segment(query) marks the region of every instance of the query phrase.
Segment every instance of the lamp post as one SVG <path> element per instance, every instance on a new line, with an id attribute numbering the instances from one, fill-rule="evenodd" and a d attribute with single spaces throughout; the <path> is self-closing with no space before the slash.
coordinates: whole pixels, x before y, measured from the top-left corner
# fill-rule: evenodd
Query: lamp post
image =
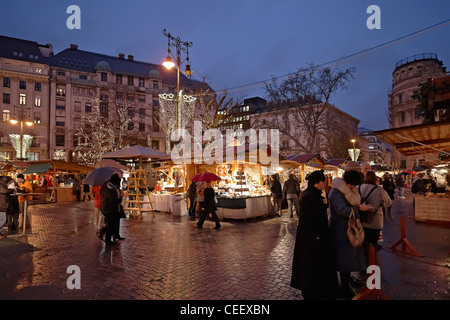
<path id="1" fill-rule="evenodd" d="M 15 125 L 20 122 L 20 135 L 19 152 L 16 147 L 16 156 L 17 160 L 25 160 L 27 159 L 26 155 L 26 151 L 24 155 L 24 147 L 23 143 L 24 137 L 23 130 L 24 132 L 24 122 L 27 126 L 31 126 L 34 124 L 33 123 L 28 117 L 25 121 L 24 113 L 25 109 L 21 107 L 19 107 L 18 119 L 15 116 L 16 111 L 13 118 L 10 119 L 10 123 L 14 125 Z M 17 106 L 14 106 L 14 110 L 15 112 L 16 107 Z"/>
<path id="2" fill-rule="evenodd" d="M 356 161 L 357 161 L 356 156 L 356 147 L 355 145 L 356 141 L 357 140 L 353 139 L 351 141 L 353 144 L 353 160 Z"/>
<path id="3" fill-rule="evenodd" d="M 169 70 L 176 66 L 177 68 L 177 93 L 175 98 L 176 100 L 176 107 L 175 114 L 176 122 L 175 129 L 181 129 L 181 120 L 180 99 L 181 101 L 180 92 L 180 68 L 183 63 L 186 62 L 186 69 L 183 73 L 189 76 L 193 73 L 190 66 L 189 61 L 189 57 L 188 48 L 194 44 L 192 42 L 182 41 L 179 36 L 175 38 L 171 33 L 167 33 L 165 28 L 162 33 L 168 38 L 168 55 L 166 59 L 167 60 L 163 62 L 163 66 Z M 186 59 L 181 60 L 181 51 L 186 52 Z M 169 48 L 174 47 L 176 50 L 176 56 L 173 56 L 172 52 Z M 175 64 L 172 60 L 171 56 L 175 59 Z"/>

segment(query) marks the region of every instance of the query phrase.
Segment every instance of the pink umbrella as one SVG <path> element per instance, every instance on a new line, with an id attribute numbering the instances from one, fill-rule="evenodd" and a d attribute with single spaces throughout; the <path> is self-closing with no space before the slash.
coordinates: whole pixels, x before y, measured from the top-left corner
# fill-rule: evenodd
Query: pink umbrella
<path id="1" fill-rule="evenodd" d="M 208 172 L 205 172 L 197 174 L 190 179 L 192 181 L 203 181 L 208 182 L 221 180 L 221 178 L 215 174 Z"/>

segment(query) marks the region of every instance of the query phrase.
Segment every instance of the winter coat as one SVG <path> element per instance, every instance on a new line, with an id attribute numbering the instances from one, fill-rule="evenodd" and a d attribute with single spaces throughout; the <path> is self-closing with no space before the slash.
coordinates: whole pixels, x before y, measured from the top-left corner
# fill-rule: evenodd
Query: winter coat
<path id="1" fill-rule="evenodd" d="M 299 196 L 300 192 L 300 186 L 298 181 L 292 178 L 289 178 L 284 184 L 283 188 L 283 192 L 286 198 L 294 198 Z"/>
<path id="2" fill-rule="evenodd" d="M 357 188 L 352 189 L 346 188 L 353 193 L 347 195 L 337 188 L 333 188 L 330 192 L 329 196 L 330 216 L 330 234 L 336 266 L 336 270 L 341 272 L 366 271 L 366 262 L 363 247 L 355 248 L 351 245 L 348 239 L 347 233 L 348 221 L 352 208 L 356 217 L 359 218 L 358 202 L 350 204 L 347 198 L 354 198 L 354 192 L 351 190 L 356 190 L 356 191 L 360 200 L 359 193 Z"/>
<path id="3" fill-rule="evenodd" d="M 213 188 L 212 187 L 208 187 L 204 189 L 204 201 L 203 205 L 205 212 L 213 212 L 217 210 L 217 206 L 215 200 L 215 193 Z"/>
<path id="4" fill-rule="evenodd" d="M 376 212 L 373 219 L 370 223 L 362 222 L 363 227 L 374 229 L 383 229 L 383 208 L 384 206 L 383 191 L 386 192 L 383 188 L 376 185 L 364 183 L 360 187 L 360 192 L 362 197 L 365 198 L 365 203 L 371 205 L 375 208 Z M 369 196 L 370 197 L 366 197 L 373 188 L 375 188 Z"/>
<path id="5" fill-rule="evenodd" d="M 197 195 L 197 190 L 196 183 L 192 182 L 187 191 L 186 196 L 186 197 L 190 199 L 194 199 Z"/>
<path id="6" fill-rule="evenodd" d="M 5 176 L 0 179 L 0 182 L 2 182 L 6 184 L 8 189 L 7 194 L 9 194 L 9 206 L 7 211 L 7 215 L 12 215 L 15 213 L 19 213 L 19 207 L 18 196 L 11 196 L 12 193 L 15 193 L 17 188 L 18 188 L 18 184 L 10 177 L 9 176 Z"/>
<path id="7" fill-rule="evenodd" d="M 274 180 L 271 185 L 270 190 L 272 194 L 273 195 L 274 195 L 278 198 L 282 198 L 283 196 L 281 184 L 278 180 Z"/>
<path id="8" fill-rule="evenodd" d="M 9 196 L 8 194 L 13 192 L 13 190 L 9 189 L 8 188 L 6 183 L 2 180 L 0 182 L 0 212 L 7 212 L 9 208 Z"/>
<path id="9" fill-rule="evenodd" d="M 300 203 L 300 214 L 296 237 L 293 260 L 292 271 L 291 286 L 301 290 L 304 295 L 305 299 L 317 299 L 334 298 L 337 290 L 337 279 L 334 267 L 333 256 L 327 214 L 327 206 L 323 201 L 322 192 L 314 187 L 309 187 L 303 193 Z"/>
<path id="10" fill-rule="evenodd" d="M 120 211 L 121 198 L 119 189 L 113 184 L 111 182 L 107 181 L 102 186 L 101 193 L 102 201 L 99 208 L 101 212 L 106 213 L 119 213 Z"/>
<path id="11" fill-rule="evenodd" d="M 403 175 L 404 174 L 401 174 L 397 175 L 397 177 L 395 182 L 396 182 L 397 187 L 405 187 L 405 179 Z"/>
<path id="12" fill-rule="evenodd" d="M 359 192 L 357 188 L 350 189 L 347 185 L 343 178 L 333 178 L 331 188 L 340 190 L 344 195 L 346 199 L 350 204 L 355 205 L 359 205 L 361 202 L 361 197 Z"/>

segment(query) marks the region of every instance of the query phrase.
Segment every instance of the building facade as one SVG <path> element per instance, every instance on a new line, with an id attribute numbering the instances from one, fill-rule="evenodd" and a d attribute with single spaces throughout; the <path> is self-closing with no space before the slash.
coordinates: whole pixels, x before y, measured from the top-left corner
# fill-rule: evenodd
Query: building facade
<path id="1" fill-rule="evenodd" d="M 378 165 L 392 167 L 392 156 L 391 149 L 390 145 L 386 143 L 381 140 L 374 134 L 374 130 L 372 130 L 365 128 L 359 128 L 359 136 L 364 137 L 368 142 L 368 148 L 363 152 L 367 153 L 367 161 L 372 165 Z"/>
<path id="2" fill-rule="evenodd" d="M 436 54 L 432 53 L 424 53 L 405 58 L 397 63 L 393 72 L 392 88 L 388 94 L 389 106 L 389 120 L 390 128 L 398 128 L 422 124 L 423 119 L 418 108 L 419 102 L 416 97 L 422 83 L 426 82 L 428 79 L 444 77 L 447 73 L 442 61 L 439 60 Z M 412 156 L 407 157 L 402 155 L 397 151 L 393 149 L 393 167 L 403 169 L 411 169 L 418 165 L 420 161 L 420 157 Z"/>
<path id="3" fill-rule="evenodd" d="M 0 36 L 0 78 L 2 79 L 1 96 L 2 127 L 0 131 L 0 161 L 18 159 L 8 135 L 19 131 L 18 126 L 14 127 L 9 121 L 12 115 L 19 112 L 34 121 L 34 126 L 25 128 L 23 134 L 30 133 L 34 138 L 27 160 L 59 159 L 69 161 L 80 161 L 77 147 L 86 140 L 80 132 L 88 134 L 100 129 L 101 123 L 97 123 L 94 115 L 96 110 L 111 123 L 116 123 L 116 145 L 120 147 L 139 144 L 162 152 L 166 151 L 165 136 L 160 127 L 158 110 L 160 106 L 159 93 L 176 93 L 177 83 L 177 69 L 168 70 L 159 65 L 134 60 L 134 56 L 121 54 L 115 57 L 81 50 L 74 44 L 57 54 L 53 53 L 52 45 L 40 45 L 36 42 Z M 202 83 L 180 74 L 180 87 L 184 94 L 192 94 L 200 90 Z"/>

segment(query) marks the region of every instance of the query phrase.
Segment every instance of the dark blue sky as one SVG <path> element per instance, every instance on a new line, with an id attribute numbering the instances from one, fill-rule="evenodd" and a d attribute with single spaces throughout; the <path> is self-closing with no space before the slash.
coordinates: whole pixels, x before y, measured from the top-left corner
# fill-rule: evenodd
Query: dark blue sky
<path id="1" fill-rule="evenodd" d="M 122 53 L 134 55 L 135 60 L 157 63 L 163 62 L 167 52 L 167 41 L 162 32 L 164 28 L 184 41 L 193 41 L 190 56 L 195 79 L 206 77 L 206 81 L 217 91 L 269 79 L 273 76 L 285 75 L 311 63 L 321 64 L 369 48 L 411 33 L 450 18 L 450 1 L 436 0 L 339 0 L 319 0 L 315 1 L 291 0 L 178 0 L 88 1 L 42 0 L 38 1 L 12 1 L 2 4 L 0 10 L 0 34 L 44 43 L 52 43 L 55 53 L 65 49 L 72 43 L 78 44 L 80 49 L 112 55 Z M 390 86 L 395 63 L 405 57 L 424 52 L 435 52 L 445 65 L 450 67 L 450 24 L 442 28 L 413 39 L 341 65 L 340 68 L 356 67 L 355 79 L 348 84 L 348 88 L 332 97 L 332 103 L 361 121 L 360 125 L 376 130 L 387 128 L 387 90 Z M 78 5 L 81 9 L 81 30 L 69 30 L 66 26 L 67 15 L 66 10 L 69 5 Z M 381 30 L 369 30 L 366 26 L 368 15 L 365 10 L 371 5 L 378 5 L 381 10 Z M 237 98 L 247 98 L 265 95 L 264 86 L 260 84 L 249 88 L 232 91 Z"/>

